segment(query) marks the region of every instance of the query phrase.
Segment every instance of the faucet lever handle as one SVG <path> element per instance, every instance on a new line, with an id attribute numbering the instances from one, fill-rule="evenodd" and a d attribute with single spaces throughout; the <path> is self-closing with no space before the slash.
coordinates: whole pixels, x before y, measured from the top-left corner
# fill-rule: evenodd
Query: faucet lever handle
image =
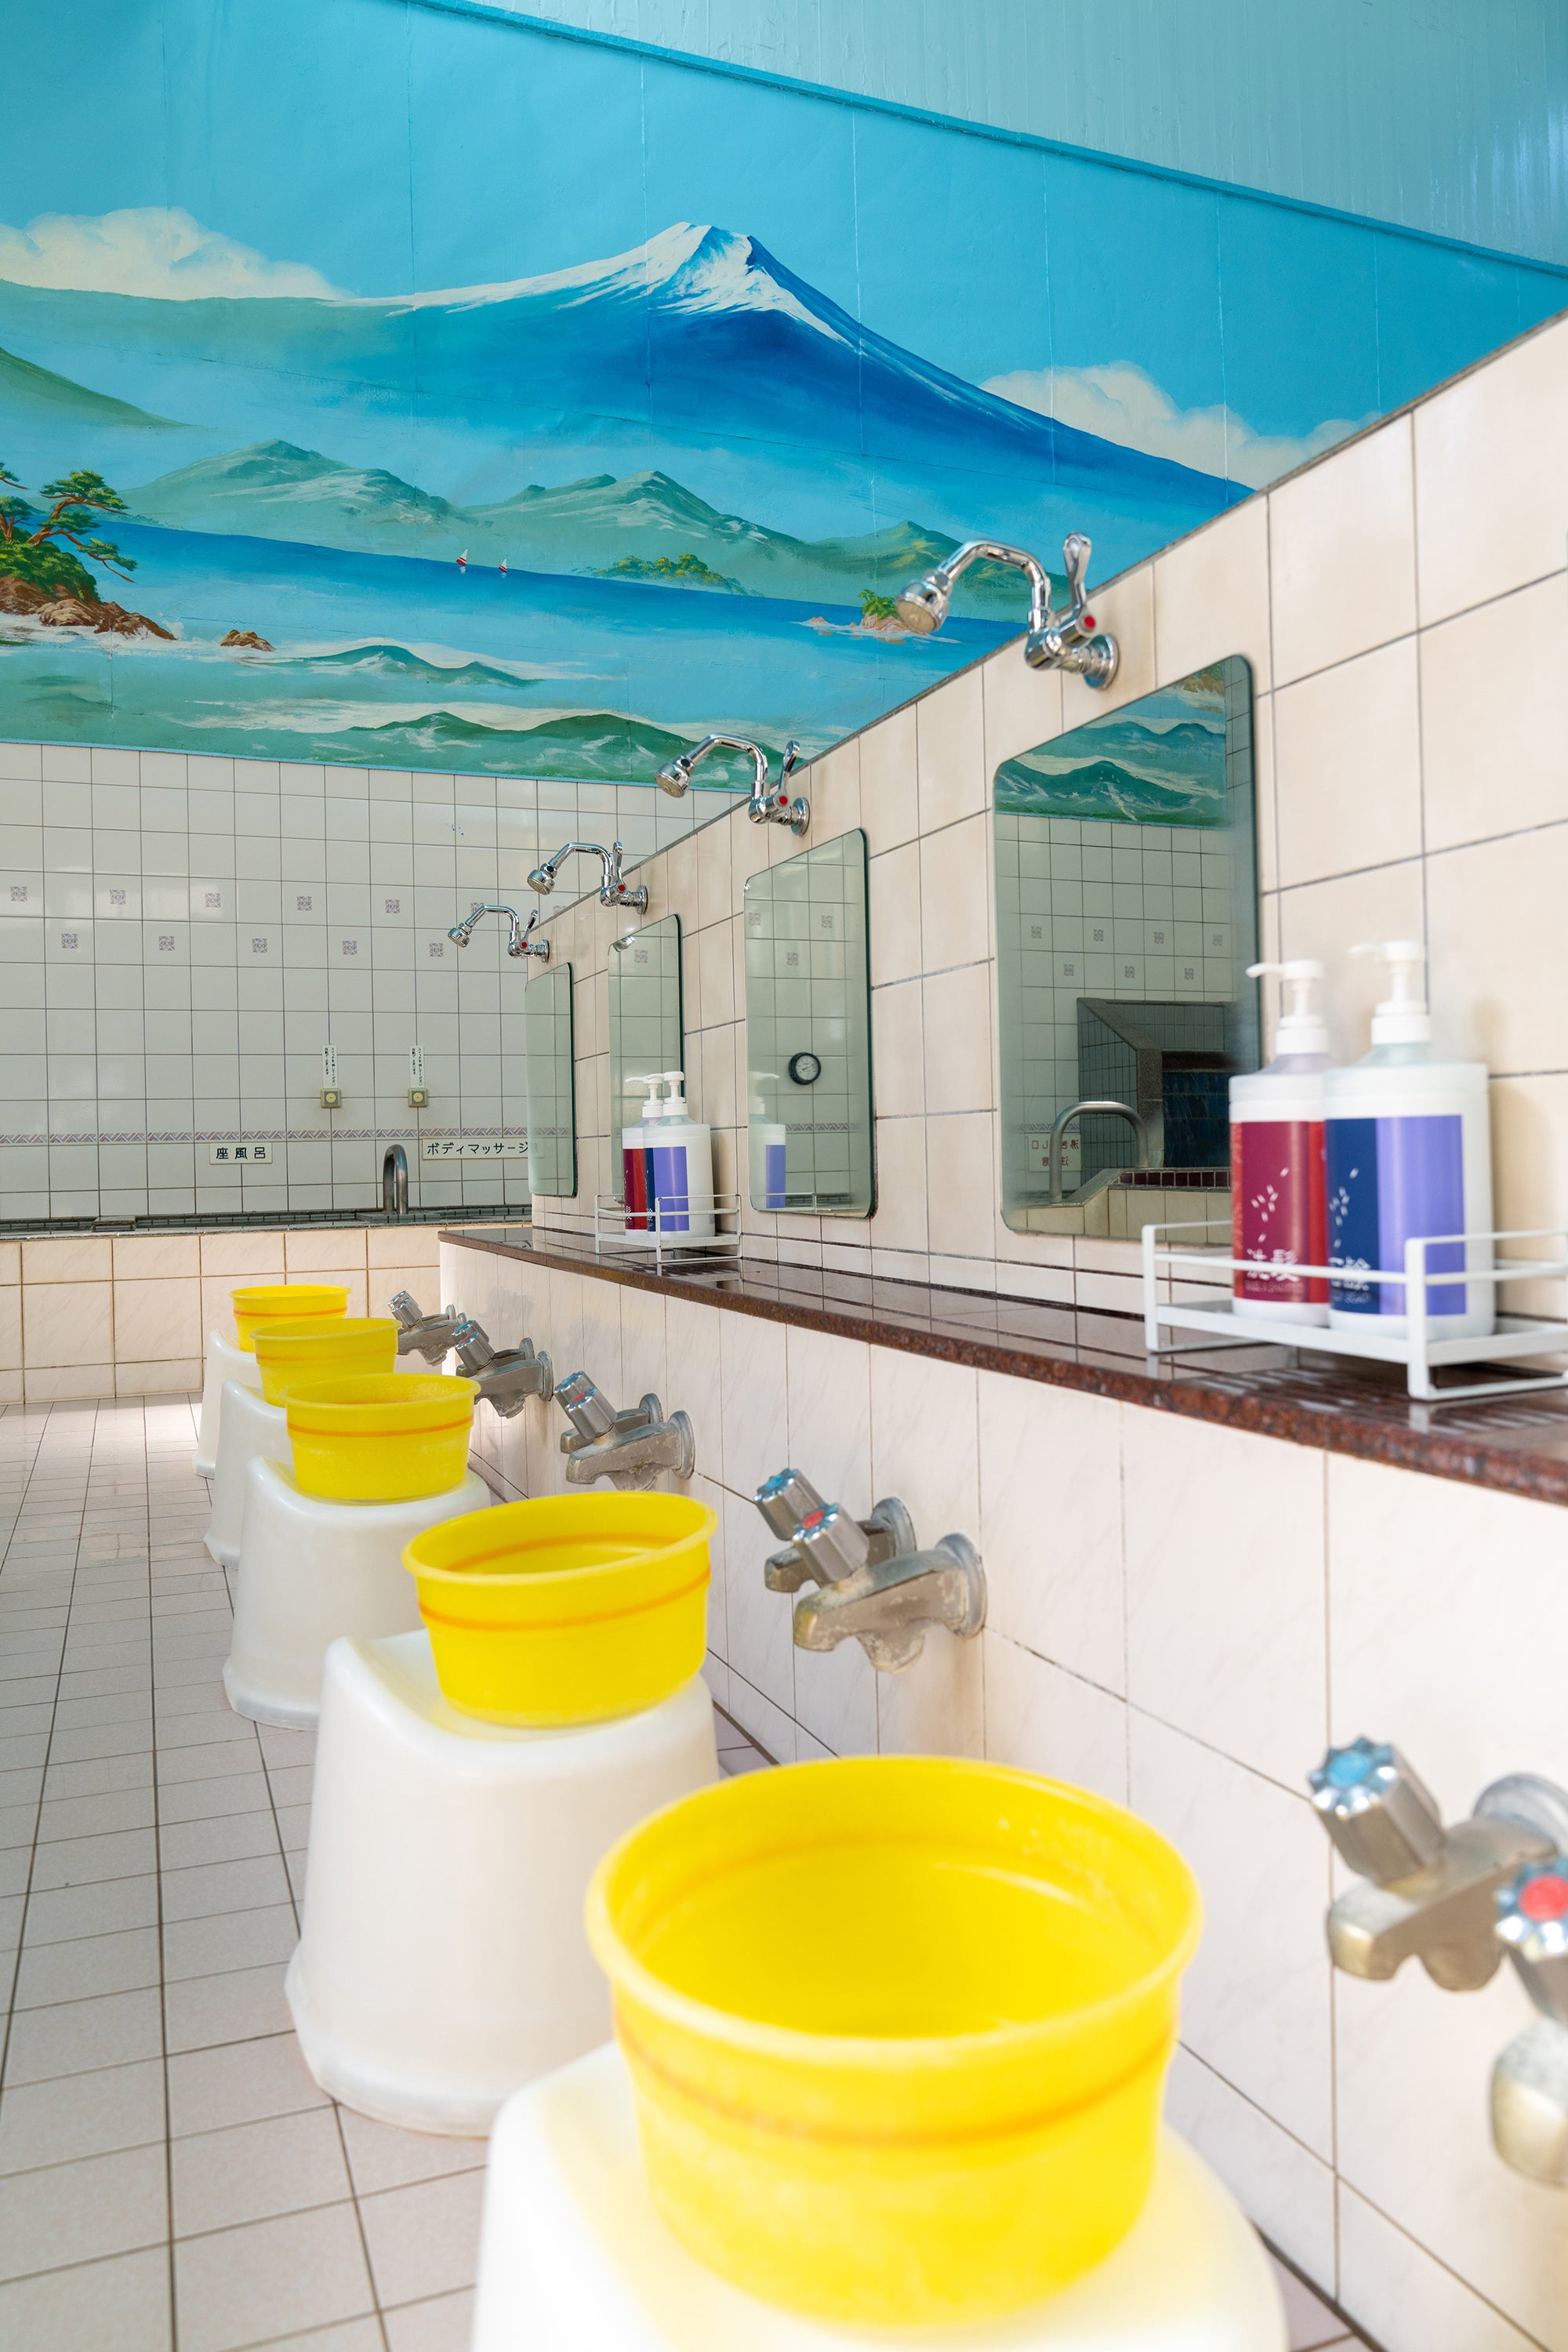
<path id="1" fill-rule="evenodd" d="M 1087 572 L 1092 544 L 1089 536 L 1074 530 L 1064 540 L 1063 558 L 1070 601 L 1069 619 L 1077 619 L 1088 603 Z"/>
<path id="2" fill-rule="evenodd" d="M 580 1438 L 590 1441 L 606 1434 L 615 1428 L 617 1416 L 601 1391 L 585 1372 L 579 1371 L 571 1375 L 555 1389 L 555 1395 Z"/>
<path id="3" fill-rule="evenodd" d="M 470 1374 L 481 1371 L 494 1358 L 497 1352 L 488 1335 L 473 1318 L 465 1317 L 457 1322 L 450 1335 L 451 1342 L 464 1372 Z"/>
<path id="4" fill-rule="evenodd" d="M 1362 1737 L 1344 1748 L 1330 1747 L 1322 1763 L 1309 1775 L 1313 1804 L 1337 1849 L 1352 1871 L 1380 1885 L 1393 1885 L 1436 1863 L 1445 1851 L 1447 1836 L 1436 1802 L 1399 1751 L 1389 1743 L 1376 1743 Z"/>
<path id="5" fill-rule="evenodd" d="M 813 1512 L 825 1507 L 825 1499 L 801 1473 L 789 1466 L 765 1480 L 753 1496 L 754 1503 L 771 1531 L 786 1542 L 792 1542 L 802 1522 Z"/>
<path id="6" fill-rule="evenodd" d="M 809 1561 L 819 1580 L 825 1585 L 841 1583 L 867 1566 L 871 1544 L 862 1526 L 837 1504 L 816 1507 L 802 1519 L 795 1535 L 795 1547 Z"/>
<path id="7" fill-rule="evenodd" d="M 1510 1883 L 1496 1889 L 1496 1935 L 1507 1949 L 1535 2008 L 1560 2025 L 1568 2027 L 1568 1860 L 1558 1854 L 1548 1859 L 1527 1863 Z"/>
<path id="8" fill-rule="evenodd" d="M 424 1318 L 423 1311 L 410 1293 L 405 1288 L 395 1295 L 389 1302 L 389 1311 L 403 1330 L 413 1329 Z"/>

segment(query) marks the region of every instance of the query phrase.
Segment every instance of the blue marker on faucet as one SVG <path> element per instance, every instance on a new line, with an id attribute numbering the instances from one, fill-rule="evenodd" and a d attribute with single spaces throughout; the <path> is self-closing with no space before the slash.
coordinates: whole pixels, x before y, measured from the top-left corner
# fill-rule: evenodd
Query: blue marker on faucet
<path id="1" fill-rule="evenodd" d="M 1373 1012 L 1371 1051 L 1356 1063 L 1324 1074 L 1324 1141 L 1330 1265 L 1348 1271 L 1330 1286 L 1330 1327 L 1355 1330 L 1372 1317 L 1389 1338 L 1407 1336 L 1405 1284 L 1351 1279 L 1352 1269 L 1400 1268 L 1409 1238 L 1489 1234 L 1492 1222 L 1488 1074 L 1484 1064 L 1432 1061 L 1432 1025 L 1422 981 L 1426 951 L 1417 940 L 1354 947 L 1351 953 L 1381 957 L 1390 972 L 1390 994 Z M 1496 1328 L 1493 1286 L 1453 1278 L 1492 1265 L 1490 1243 L 1448 1239 L 1428 1253 L 1427 1306 L 1433 1339 L 1486 1336 Z"/>

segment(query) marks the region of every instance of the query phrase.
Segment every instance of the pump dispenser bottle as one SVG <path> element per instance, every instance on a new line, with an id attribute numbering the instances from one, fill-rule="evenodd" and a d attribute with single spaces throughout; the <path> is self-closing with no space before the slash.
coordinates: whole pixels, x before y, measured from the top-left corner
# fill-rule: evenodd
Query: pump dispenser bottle
<path id="1" fill-rule="evenodd" d="M 665 1245 L 681 1246 L 711 1239 L 715 1231 L 711 1129 L 692 1119 L 683 1094 L 685 1074 L 678 1068 L 636 1083 L 665 1087 L 664 1099 L 651 1102 L 642 1122 L 647 1136 L 647 1192 L 637 1223 L 633 1223 L 633 1186 L 637 1180 L 631 1150 L 624 1150 L 623 1161 L 626 1177 L 626 1227 Z M 624 1145 L 635 1137 L 641 1139 L 642 1129 L 624 1129 Z"/>
<path id="2" fill-rule="evenodd" d="M 1258 1273 L 1237 1273 L 1234 1279 L 1233 1313 L 1321 1326 L 1329 1320 L 1329 1286 L 1325 1279 L 1263 1272 L 1261 1268 L 1328 1264 L 1323 1157 L 1324 1076 L 1330 1064 L 1328 1031 L 1312 998 L 1326 968 L 1313 960 L 1249 966 L 1248 977 L 1278 973 L 1283 984 L 1275 1058 L 1262 1070 L 1232 1078 L 1229 1088 L 1233 1220 L 1232 1256 L 1257 1263 Z"/>
<path id="3" fill-rule="evenodd" d="M 1408 1238 L 1489 1234 L 1492 1221 L 1488 1074 L 1484 1064 L 1434 1061 L 1424 982 L 1425 948 L 1419 941 L 1400 940 L 1352 948 L 1352 954 L 1381 957 L 1389 969 L 1390 992 L 1373 1014 L 1371 1050 L 1357 1063 L 1330 1071 L 1324 1079 L 1325 1156 L 1330 1265 L 1348 1268 L 1401 1268 Z M 1428 1253 L 1427 1307 L 1433 1339 L 1481 1337 L 1496 1328 L 1492 1286 L 1447 1278 L 1492 1265 L 1490 1242 L 1447 1241 Z M 1343 1279 L 1330 1284 L 1330 1324 L 1352 1330 L 1373 1316 L 1387 1337 L 1407 1336 L 1406 1285 Z"/>
<path id="4" fill-rule="evenodd" d="M 655 1228 L 653 1210 L 656 1194 L 654 1150 L 659 1137 L 663 1110 L 660 1091 L 664 1084 L 663 1074 L 627 1075 L 624 1081 L 625 1088 L 644 1087 L 648 1091 L 639 1124 L 622 1128 L 623 1196 L 626 1207 L 625 1226 L 628 1234 L 651 1235 Z"/>

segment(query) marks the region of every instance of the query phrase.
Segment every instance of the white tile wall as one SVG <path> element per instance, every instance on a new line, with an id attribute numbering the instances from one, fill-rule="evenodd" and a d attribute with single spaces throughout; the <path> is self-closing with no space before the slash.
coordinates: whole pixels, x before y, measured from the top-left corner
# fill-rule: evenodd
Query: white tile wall
<path id="1" fill-rule="evenodd" d="M 504 959 L 502 926 L 488 921 L 461 951 L 445 935 L 475 900 L 532 901 L 525 874 L 563 838 L 618 833 L 631 858 L 687 834 L 701 799 L 676 804 L 648 788 L 535 784 L 532 781 L 0 743 L 0 1220 L 316 1210 L 372 1205 L 386 1139 L 405 1140 L 413 1201 L 429 1205 L 527 1201 L 525 1162 L 421 1164 L 418 1135 L 491 1137 L 525 1132 L 520 969 Z M 275 1157 L 266 1169 L 211 1165 L 208 1142 L 266 1139 Z M 335 1045 L 343 1108 L 320 1109 L 321 1049 Z M 422 1045 L 430 1108 L 408 1109 L 408 1050 Z M 574 861 L 562 879 L 575 891 L 590 868 Z"/>

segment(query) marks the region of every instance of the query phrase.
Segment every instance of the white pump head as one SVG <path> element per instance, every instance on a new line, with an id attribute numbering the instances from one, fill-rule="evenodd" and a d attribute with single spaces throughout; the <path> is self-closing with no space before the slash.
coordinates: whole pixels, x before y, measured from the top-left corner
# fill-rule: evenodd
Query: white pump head
<path id="1" fill-rule="evenodd" d="M 670 1120 L 689 1120 L 690 1113 L 684 1096 L 685 1074 L 681 1069 L 673 1069 L 659 1075 L 668 1090 L 662 1107 L 661 1115 Z"/>
<path id="2" fill-rule="evenodd" d="M 628 1074 L 623 1078 L 624 1088 L 645 1087 L 648 1090 L 648 1099 L 642 1110 L 641 1117 L 644 1124 L 656 1121 L 666 1115 L 667 1105 L 661 1100 L 659 1091 L 665 1083 L 667 1074 L 660 1073 L 639 1076 Z"/>
<path id="3" fill-rule="evenodd" d="M 1429 1044 L 1433 1025 L 1427 1007 L 1423 977 L 1426 958 L 1424 943 L 1410 940 L 1397 940 L 1385 942 L 1358 944 L 1349 950 L 1352 957 L 1370 956 L 1382 959 L 1389 969 L 1391 994 L 1375 1007 L 1371 1026 L 1373 1046 Z"/>
<path id="4" fill-rule="evenodd" d="M 1275 1039 L 1276 1056 L 1326 1055 L 1330 1047 L 1324 1013 L 1312 1003 L 1314 987 L 1326 977 L 1326 967 L 1317 961 L 1299 959 L 1282 962 L 1262 962 L 1247 968 L 1248 978 L 1278 973 L 1283 982 L 1282 1005 Z"/>

